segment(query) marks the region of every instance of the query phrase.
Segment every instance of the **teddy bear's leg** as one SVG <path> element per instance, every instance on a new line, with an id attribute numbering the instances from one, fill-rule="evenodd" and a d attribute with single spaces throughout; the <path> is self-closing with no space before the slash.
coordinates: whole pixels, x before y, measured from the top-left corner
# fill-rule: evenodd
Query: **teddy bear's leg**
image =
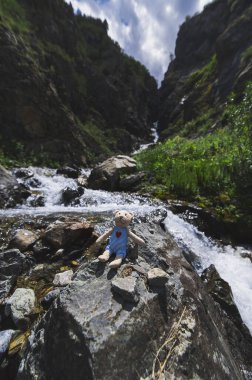
<path id="1" fill-rule="evenodd" d="M 108 261 L 110 256 L 110 252 L 107 250 L 105 250 L 103 254 L 99 256 L 98 255 L 98 260 L 102 262 L 106 262 Z"/>
<path id="2" fill-rule="evenodd" d="M 115 260 L 112 261 L 109 265 L 110 268 L 117 268 L 121 265 L 123 258 L 120 256 L 116 256 Z"/>

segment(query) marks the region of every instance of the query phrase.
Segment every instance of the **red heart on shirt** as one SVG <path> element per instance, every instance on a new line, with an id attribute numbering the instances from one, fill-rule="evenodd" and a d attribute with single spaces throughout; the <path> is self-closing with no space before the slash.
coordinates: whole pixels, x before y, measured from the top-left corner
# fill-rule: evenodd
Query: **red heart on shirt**
<path id="1" fill-rule="evenodd" d="M 122 233 L 119 231 L 116 232 L 116 237 L 119 238 L 120 237 Z"/>

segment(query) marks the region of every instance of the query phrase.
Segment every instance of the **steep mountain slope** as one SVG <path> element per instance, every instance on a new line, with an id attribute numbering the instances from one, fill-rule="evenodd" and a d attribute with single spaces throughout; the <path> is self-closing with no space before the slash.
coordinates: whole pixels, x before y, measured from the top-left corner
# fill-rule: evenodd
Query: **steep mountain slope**
<path id="1" fill-rule="evenodd" d="M 176 41 L 175 58 L 170 64 L 161 86 L 160 93 L 159 128 L 162 138 L 177 134 L 193 137 L 198 134 L 208 132 L 218 126 L 218 116 L 222 113 L 223 105 L 231 91 L 241 94 L 247 81 L 252 79 L 252 4 L 250 0 L 216 0 L 206 6 L 203 12 L 193 17 L 188 17 L 181 27 Z"/>
<path id="2" fill-rule="evenodd" d="M 202 13 L 186 19 L 178 34 L 174 59 L 170 64 L 160 89 L 159 128 L 161 140 L 165 140 L 152 149 L 141 153 L 138 158 L 140 167 L 149 173 L 145 188 L 161 198 L 168 199 L 173 198 L 193 202 L 222 221 L 226 222 L 229 232 L 232 236 L 236 235 L 238 239 L 251 241 L 252 215 L 252 67 L 252 2 L 247 0 L 216 0 L 206 6 Z"/>
<path id="3" fill-rule="evenodd" d="M 72 7 L 61 0 L 1 0 L 0 7 L 0 145 L 1 156 L 21 159 L 30 159 L 38 164 L 47 163 L 72 163 L 83 164 L 96 161 L 114 152 L 129 152 L 135 144 L 149 139 L 151 125 L 155 118 L 157 87 L 155 80 L 142 65 L 124 54 L 117 43 L 111 40 L 107 34 L 107 22 L 74 14 Z"/>

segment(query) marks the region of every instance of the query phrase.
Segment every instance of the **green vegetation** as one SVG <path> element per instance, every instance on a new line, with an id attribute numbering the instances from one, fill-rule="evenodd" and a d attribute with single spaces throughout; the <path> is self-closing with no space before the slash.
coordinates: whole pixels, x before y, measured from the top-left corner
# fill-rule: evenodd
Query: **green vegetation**
<path id="1" fill-rule="evenodd" d="M 241 55 L 241 60 L 246 60 L 251 58 L 252 56 L 252 45 L 250 45 Z"/>
<path id="2" fill-rule="evenodd" d="M 193 139 L 188 139 L 181 137 L 169 139 L 153 148 L 142 152 L 136 156 L 139 167 L 148 173 L 150 181 L 146 185 L 148 190 L 152 190 L 157 197 L 164 198 L 174 197 L 191 201 L 195 201 L 203 207 L 213 207 L 216 213 L 227 220 L 236 220 L 243 214 L 252 214 L 252 87 L 252 83 L 248 83 L 243 99 L 238 105 L 233 95 L 224 109 L 221 122 L 223 127 L 210 134 Z"/>
<path id="3" fill-rule="evenodd" d="M 217 59 L 216 54 L 214 54 L 207 65 L 206 65 L 200 69 L 192 73 L 189 78 L 189 84 L 194 85 L 197 87 L 198 87 L 202 86 L 205 82 L 209 80 L 210 77 L 213 73 L 216 67 L 217 61 Z"/>
<path id="4" fill-rule="evenodd" d="M 23 33 L 25 33 L 29 31 L 29 22 L 27 21 L 26 14 L 25 10 L 18 1 L 19 0 L 1 0 L 0 5 L 0 24 L 3 23 L 7 24 L 7 25 L 15 31 Z"/>

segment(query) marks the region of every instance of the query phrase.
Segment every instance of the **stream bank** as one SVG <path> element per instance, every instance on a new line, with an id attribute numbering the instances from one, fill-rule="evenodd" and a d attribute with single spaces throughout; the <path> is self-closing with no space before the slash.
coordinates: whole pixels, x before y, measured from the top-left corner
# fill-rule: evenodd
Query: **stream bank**
<path id="1" fill-rule="evenodd" d="M 185 379 L 196 374 L 204 379 L 210 378 L 209 368 L 214 368 L 217 378 L 249 378 L 251 371 L 251 338 L 248 328 L 252 331 L 251 261 L 243 256 L 250 251 L 244 247 L 231 247 L 208 237 L 196 227 L 172 212 L 166 204 L 137 194 L 86 189 L 65 207 L 61 189 L 69 188 L 75 191 L 78 187 L 77 179 L 70 178 L 51 169 L 29 168 L 33 173 L 33 181 L 29 188 L 32 194 L 23 205 L 1 211 L 1 226 L 2 252 L 8 250 L 10 242 L 18 229 L 26 229 L 36 233 L 37 241 L 21 254 L 30 266 L 17 276 L 17 280 L 11 292 L 18 286 L 32 288 L 36 282 L 35 292 L 40 308 L 36 309 L 29 332 L 20 332 L 20 337 L 28 334 L 20 351 L 11 358 L 5 355 L 3 371 L 19 371 L 20 378 L 31 379 L 36 378 L 54 379 L 58 370 L 63 372 L 66 380 L 73 370 L 88 378 L 101 378 L 101 370 L 110 379 L 113 372 L 124 379 L 135 379 L 140 374 L 146 378 L 150 378 L 155 355 L 168 338 L 176 346 L 175 354 L 171 354 L 172 346 L 166 345 L 160 351 L 160 362 L 169 356 L 173 364 L 164 367 L 163 371 L 167 379 L 171 374 Z M 136 233 L 146 239 L 147 247 L 130 247 L 124 275 L 120 272 L 109 272 L 107 266 L 100 267 L 96 259 L 99 252 L 91 249 L 93 239 L 76 247 L 72 245 L 65 247 L 63 238 L 60 245 L 46 246 L 44 238 L 47 230 L 57 223 L 87 223 L 93 226 L 94 239 L 112 225 L 112 211 L 119 208 L 135 212 L 133 227 Z M 226 295 L 216 297 L 216 290 L 209 290 L 199 277 L 213 263 L 222 278 L 230 283 L 231 289 L 224 285 Z M 126 273 L 135 285 L 139 301 L 135 304 L 115 295 L 111 289 L 113 280 L 124 278 Z M 148 284 L 146 274 L 150 269 L 155 267 L 164 270 L 168 277 L 168 282 L 160 289 L 154 289 Z M 64 288 L 53 285 L 54 274 L 69 271 L 74 271 L 71 283 Z M 50 305 L 41 308 L 41 299 L 56 288 L 60 290 Z M 121 343 L 128 342 L 129 361 L 122 360 L 120 348 Z M 39 196 L 44 197 L 44 205 L 35 207 L 33 201 Z M 13 329 L 10 319 L 5 321 L 0 330 Z M 47 352 L 51 352 L 56 361 L 53 367 Z M 62 352 L 63 342 L 71 347 L 70 351 Z M 200 356 L 204 367 L 198 368 L 196 360 Z M 145 349 L 139 347 L 138 339 L 147 343 Z M 154 370 L 156 377 L 160 368 L 155 361 Z M 109 365 L 107 358 L 108 351 L 112 354 Z M 82 368 L 86 355 L 90 358 Z M 62 237 L 67 230 L 66 224 L 62 231 Z M 215 275 L 214 283 L 220 284 Z M 44 355 L 38 357 L 40 350 Z M 77 358 L 72 352 L 78 352 Z M 166 232 L 159 225 L 165 226 Z M 242 319 L 237 318 L 241 313 Z M 211 354 L 209 359 L 209 346 Z"/>

